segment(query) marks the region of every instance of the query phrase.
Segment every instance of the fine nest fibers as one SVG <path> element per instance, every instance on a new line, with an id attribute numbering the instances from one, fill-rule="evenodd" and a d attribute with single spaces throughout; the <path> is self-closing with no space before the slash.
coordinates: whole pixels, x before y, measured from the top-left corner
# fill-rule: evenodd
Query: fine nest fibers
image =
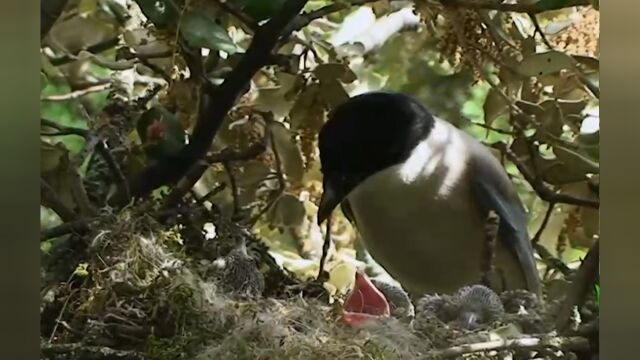
<path id="1" fill-rule="evenodd" d="M 494 330 L 491 326 L 483 323 L 473 330 L 464 329 L 435 317 L 422 329 L 418 320 L 424 316 L 420 303 L 416 304 L 414 317 L 412 304 L 400 293 L 392 300 L 397 306 L 397 315 L 363 329 L 350 328 L 340 321 L 340 304 L 328 305 L 326 301 L 304 296 L 300 292 L 276 298 L 262 295 L 263 283 L 259 280 L 242 296 L 220 281 L 230 274 L 216 268 L 215 262 L 205 263 L 186 255 L 180 229 L 163 227 L 148 216 L 141 217 L 127 211 L 106 217 L 86 239 L 89 244 L 86 258 L 67 282 L 46 285 L 43 291 L 42 321 L 43 357 L 50 359 L 65 358 L 51 348 L 65 344 L 81 344 L 91 347 L 103 347 L 143 354 L 155 359 L 254 359 L 258 358 L 285 359 L 408 359 L 424 357 L 432 349 L 454 345 L 469 334 L 485 334 Z M 247 266 L 262 274 L 266 266 L 253 250 L 253 244 L 241 245 L 235 244 L 231 251 L 219 256 L 229 264 L 229 258 L 238 257 Z M 397 290 L 384 288 L 383 293 L 390 294 Z M 506 318 L 497 316 L 498 322 Z"/>

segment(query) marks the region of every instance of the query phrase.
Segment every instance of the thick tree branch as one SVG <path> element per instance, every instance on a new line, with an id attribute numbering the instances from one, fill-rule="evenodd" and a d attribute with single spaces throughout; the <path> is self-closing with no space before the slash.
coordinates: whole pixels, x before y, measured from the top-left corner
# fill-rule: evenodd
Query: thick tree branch
<path id="1" fill-rule="evenodd" d="M 47 34 L 52 27 L 63 11 L 67 4 L 68 0 L 41 0 L 40 19 L 41 24 L 40 37 L 41 41 Z"/>
<path id="2" fill-rule="evenodd" d="M 522 2 L 516 3 L 503 3 L 492 0 L 440 0 L 439 2 L 445 6 L 456 7 L 470 9 L 478 9 L 495 10 L 505 12 L 511 12 L 535 14 L 547 11 L 579 6 L 591 6 L 591 0 L 585 0 L 549 1 L 542 0 L 534 3 L 526 3 Z"/>
<path id="3" fill-rule="evenodd" d="M 198 161 L 205 156 L 228 111 L 232 108 L 242 91 L 246 89 L 256 72 L 269 62 L 272 52 L 285 28 L 289 23 L 303 8 L 308 0 L 289 0 L 282 6 L 282 11 L 265 24 L 259 27 L 248 49 L 238 64 L 219 87 L 215 87 L 207 82 L 203 87 L 202 106 L 189 144 L 176 156 L 149 167 L 139 176 L 132 180 L 130 188 L 133 196 L 141 196 L 147 194 L 160 186 L 177 181 Z"/>

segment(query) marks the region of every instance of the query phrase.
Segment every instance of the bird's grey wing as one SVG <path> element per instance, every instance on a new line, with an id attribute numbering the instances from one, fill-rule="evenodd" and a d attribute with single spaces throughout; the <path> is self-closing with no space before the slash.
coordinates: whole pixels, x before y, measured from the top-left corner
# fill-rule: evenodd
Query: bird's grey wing
<path id="1" fill-rule="evenodd" d="M 501 165 L 485 147 L 479 143 L 476 145 L 483 148 L 477 149 L 479 153 L 487 152 L 486 156 L 477 156 L 472 159 L 471 164 L 472 175 L 471 180 L 473 192 L 485 217 L 492 209 L 500 218 L 500 223 L 498 236 L 508 249 L 515 254 L 521 266 L 529 290 L 539 295 L 541 291 L 540 281 L 533 255 L 533 250 L 527 230 L 527 218 L 526 213 L 509 178 Z"/>

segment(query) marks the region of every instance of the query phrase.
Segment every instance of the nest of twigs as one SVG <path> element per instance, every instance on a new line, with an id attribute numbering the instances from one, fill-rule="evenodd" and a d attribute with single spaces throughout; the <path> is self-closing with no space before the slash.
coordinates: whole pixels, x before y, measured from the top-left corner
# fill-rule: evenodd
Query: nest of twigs
<path id="1" fill-rule="evenodd" d="M 124 210 L 123 214 L 106 216 L 95 226 L 92 233 L 80 238 L 84 249 L 84 256 L 67 280 L 48 284 L 42 291 L 41 328 L 43 357 L 49 359 L 366 359 L 408 359 L 453 358 L 500 359 L 515 355 L 519 358 L 558 358 L 581 357 L 592 346 L 587 338 L 577 336 L 559 337 L 544 324 L 551 317 L 553 306 L 540 307 L 521 303 L 511 304 L 504 298 L 506 314 L 483 328 L 472 331 L 459 329 L 436 318 L 425 320 L 417 314 L 413 322 L 391 318 L 365 328 L 355 329 L 342 323 L 339 301 L 330 305 L 321 291 L 309 291 L 313 286 L 291 278 L 284 282 L 287 291 L 274 290 L 274 280 L 267 282 L 263 293 L 256 296 L 237 296 L 224 291 L 209 259 L 223 254 L 196 255 L 185 250 L 185 228 L 160 224 L 150 216 Z M 256 252 L 257 245 L 247 244 L 262 272 L 274 271 L 285 277 L 291 275 L 279 269 L 269 269 L 275 262 L 264 263 Z"/>

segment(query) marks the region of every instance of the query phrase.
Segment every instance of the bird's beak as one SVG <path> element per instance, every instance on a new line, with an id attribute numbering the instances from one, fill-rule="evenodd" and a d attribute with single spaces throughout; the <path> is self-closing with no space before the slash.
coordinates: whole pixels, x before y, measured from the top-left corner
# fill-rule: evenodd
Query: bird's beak
<path id="1" fill-rule="evenodd" d="M 335 208 L 339 205 L 342 200 L 344 196 L 340 186 L 336 186 L 330 181 L 325 177 L 323 181 L 323 191 L 320 202 L 318 210 L 317 217 L 318 224 L 322 224 L 330 215 Z"/>
<path id="2" fill-rule="evenodd" d="M 460 325 L 465 329 L 469 329 L 467 330 L 473 329 L 477 326 L 478 320 L 478 315 L 472 312 L 466 312 L 462 314 L 461 314 L 458 320 L 459 320 Z"/>

